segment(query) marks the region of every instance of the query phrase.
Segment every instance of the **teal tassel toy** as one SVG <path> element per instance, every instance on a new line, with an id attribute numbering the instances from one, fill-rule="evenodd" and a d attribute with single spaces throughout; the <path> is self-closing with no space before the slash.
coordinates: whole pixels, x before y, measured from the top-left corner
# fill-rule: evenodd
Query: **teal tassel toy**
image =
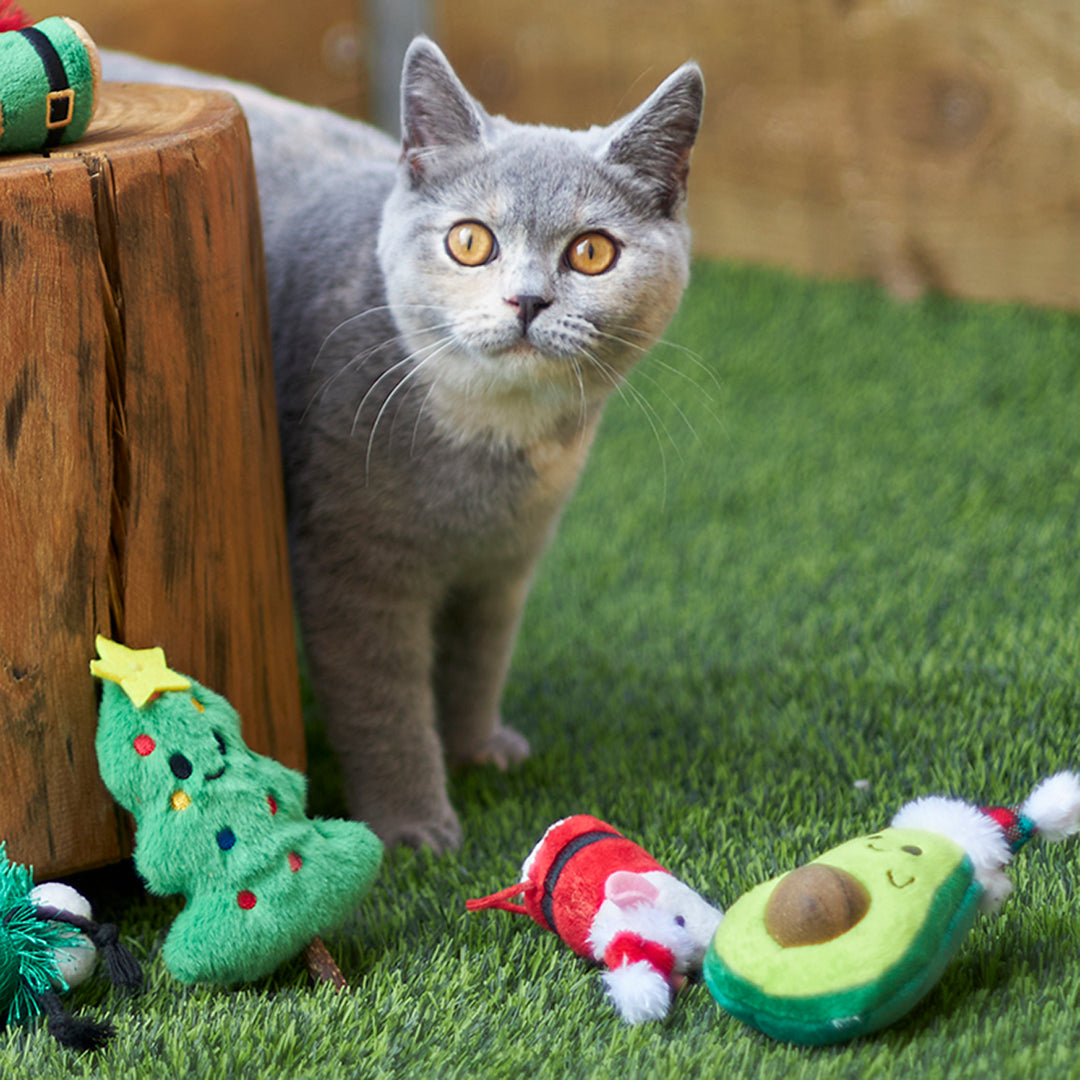
<path id="1" fill-rule="evenodd" d="M 34 888 L 30 869 L 7 860 L 4 843 L 0 842 L 0 1026 L 27 1025 L 42 1015 L 47 1015 L 49 1032 L 63 1044 L 79 1050 L 100 1049 L 115 1032 L 110 1024 L 70 1016 L 60 1002 L 59 994 L 70 988 L 64 972 L 79 983 L 88 975 L 93 963 L 71 965 L 72 956 L 97 948 L 104 953 L 112 983 L 133 990 L 141 981 L 141 970 L 131 954 L 119 943 L 115 926 L 93 922 L 88 915 L 71 911 L 75 906 L 90 911 L 84 899 L 67 886 L 48 884 Z M 71 974 L 79 967 L 78 979 Z"/>
<path id="2" fill-rule="evenodd" d="M 50 17 L 32 26 L 22 25 L 24 17 L 19 9 L 0 1 L 0 40 L 0 153 L 7 154 L 44 151 L 76 141 L 84 135 L 94 113 L 101 74 L 99 53 L 91 37 L 78 22 L 65 17 Z"/>

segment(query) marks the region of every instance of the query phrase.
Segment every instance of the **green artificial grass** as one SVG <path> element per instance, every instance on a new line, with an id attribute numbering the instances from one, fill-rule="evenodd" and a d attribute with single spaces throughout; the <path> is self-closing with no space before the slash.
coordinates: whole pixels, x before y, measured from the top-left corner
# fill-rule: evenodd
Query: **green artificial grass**
<path id="1" fill-rule="evenodd" d="M 627 1028 L 603 998 L 596 973 L 531 921 L 496 912 L 465 913 L 464 901 L 515 881 L 520 863 L 548 823 L 573 812 L 591 812 L 620 827 L 696 888 L 725 906 L 756 883 L 886 822 L 906 799 L 936 791 L 994 803 L 1019 802 L 1042 776 L 1080 763 L 1080 319 L 1060 313 L 929 299 L 901 306 L 870 285 L 808 283 L 766 270 L 699 264 L 678 320 L 609 411 L 586 473 L 532 592 L 503 712 L 532 742 L 535 756 L 511 774 L 478 768 L 452 782 L 467 841 L 453 856 L 395 850 L 352 927 L 328 941 L 355 990 L 348 997 L 310 988 L 299 960 L 240 992 L 183 988 L 165 973 L 158 949 L 180 902 L 140 896 L 128 866 L 99 872 L 79 882 L 147 965 L 146 993 L 129 1001 L 95 982 L 72 995 L 74 1010 L 112 1017 L 120 1034 L 105 1053 L 80 1058 L 56 1046 L 41 1028 L 0 1034 L 0 1075 L 6 1078 L 431 1077 L 949 1077 L 1080 1076 L 1074 1045 L 1080 1013 L 1080 844 L 1029 845 L 1013 864 L 1017 888 L 998 919 L 980 919 L 936 988 L 910 1015 L 883 1033 L 839 1047 L 806 1050 L 774 1043 L 722 1013 L 701 984 L 686 990 L 663 1023 Z M 341 813 L 341 795 L 315 723 L 311 733 L 316 812 Z"/>

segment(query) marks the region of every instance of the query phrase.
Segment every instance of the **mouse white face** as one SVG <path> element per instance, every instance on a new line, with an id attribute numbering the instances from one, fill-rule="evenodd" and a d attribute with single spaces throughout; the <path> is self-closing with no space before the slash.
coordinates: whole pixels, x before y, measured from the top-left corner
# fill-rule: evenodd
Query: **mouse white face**
<path id="1" fill-rule="evenodd" d="M 706 949 L 722 918 L 722 912 L 708 903 L 698 894 L 664 870 L 641 873 L 618 871 L 609 876 L 605 884 L 605 899 L 595 917 L 590 935 L 590 942 L 594 955 L 599 959 L 616 934 L 629 931 L 669 949 L 675 957 L 675 971 L 684 973 L 700 969 Z"/>
<path id="2" fill-rule="evenodd" d="M 657 907 L 679 921 L 693 945 L 686 970 L 701 968 L 706 949 L 723 917 L 722 911 L 708 902 L 688 886 L 670 874 L 655 873 L 646 876 L 654 877 L 658 892 Z"/>

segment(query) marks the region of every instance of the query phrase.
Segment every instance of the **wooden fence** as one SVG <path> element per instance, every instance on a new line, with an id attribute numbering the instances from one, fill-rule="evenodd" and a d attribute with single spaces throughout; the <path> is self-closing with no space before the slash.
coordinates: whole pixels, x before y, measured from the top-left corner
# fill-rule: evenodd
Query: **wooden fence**
<path id="1" fill-rule="evenodd" d="M 707 112 L 692 171 L 691 215 L 699 254 L 782 265 L 812 275 L 878 278 L 901 297 L 932 289 L 963 296 L 1080 307 L 1080 6 L 1072 0 L 750 0 L 310 0 L 300 7 L 267 0 L 196 0 L 168 8 L 154 0 L 69 0 L 64 10 L 84 19 L 99 41 L 257 81 L 279 92 L 365 116 L 388 115 L 403 34 L 421 23 L 440 42 L 466 83 L 491 109 L 518 119 L 576 125 L 607 121 L 636 103 L 670 70 L 690 56 L 702 63 L 708 86 Z"/>

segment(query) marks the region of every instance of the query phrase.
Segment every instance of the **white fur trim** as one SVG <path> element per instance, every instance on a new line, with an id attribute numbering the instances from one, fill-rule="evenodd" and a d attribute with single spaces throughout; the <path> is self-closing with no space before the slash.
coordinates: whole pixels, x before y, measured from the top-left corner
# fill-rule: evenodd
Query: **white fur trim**
<path id="1" fill-rule="evenodd" d="M 616 1009 L 626 1022 L 633 1024 L 645 1021 L 663 1019 L 667 1014 L 671 998 L 671 989 L 665 978 L 645 961 L 636 961 L 603 973 L 602 979 Z"/>
<path id="2" fill-rule="evenodd" d="M 526 858 L 522 866 L 520 880 L 524 882 L 528 881 L 532 866 L 538 854 L 543 847 L 550 833 L 556 828 L 565 822 L 569 818 L 563 818 L 555 822 L 549 826 Z"/>
<path id="3" fill-rule="evenodd" d="M 993 915 L 998 912 L 1004 901 L 1013 889 L 1013 882 L 1003 870 L 987 871 L 979 877 L 980 882 L 984 887 L 985 891 L 979 903 L 979 910 L 985 914 Z"/>
<path id="4" fill-rule="evenodd" d="M 1011 861 L 1012 854 L 1003 831 L 994 820 L 974 806 L 959 799 L 931 796 L 918 799 L 902 807 L 891 821 L 892 827 L 919 829 L 940 834 L 953 840 L 963 848 L 973 863 L 976 877 L 989 893 L 1002 895 L 1003 881 L 1008 881 L 1000 871 Z"/>
<path id="5" fill-rule="evenodd" d="M 1063 771 L 1044 780 L 1037 786 L 1021 807 L 1020 812 L 1034 822 L 1041 836 L 1049 842 L 1058 842 L 1080 831 L 1080 779 L 1074 773 Z"/>
<path id="6" fill-rule="evenodd" d="M 684 929 L 676 925 L 672 915 L 651 905 L 641 905 L 629 909 L 621 908 L 611 900 L 604 900 L 599 909 L 590 928 L 588 943 L 596 960 L 602 962 L 605 953 L 616 935 L 625 932 L 636 933 L 646 940 L 654 942 L 670 949 L 676 959 L 676 965 L 692 949 L 692 945 Z"/>

